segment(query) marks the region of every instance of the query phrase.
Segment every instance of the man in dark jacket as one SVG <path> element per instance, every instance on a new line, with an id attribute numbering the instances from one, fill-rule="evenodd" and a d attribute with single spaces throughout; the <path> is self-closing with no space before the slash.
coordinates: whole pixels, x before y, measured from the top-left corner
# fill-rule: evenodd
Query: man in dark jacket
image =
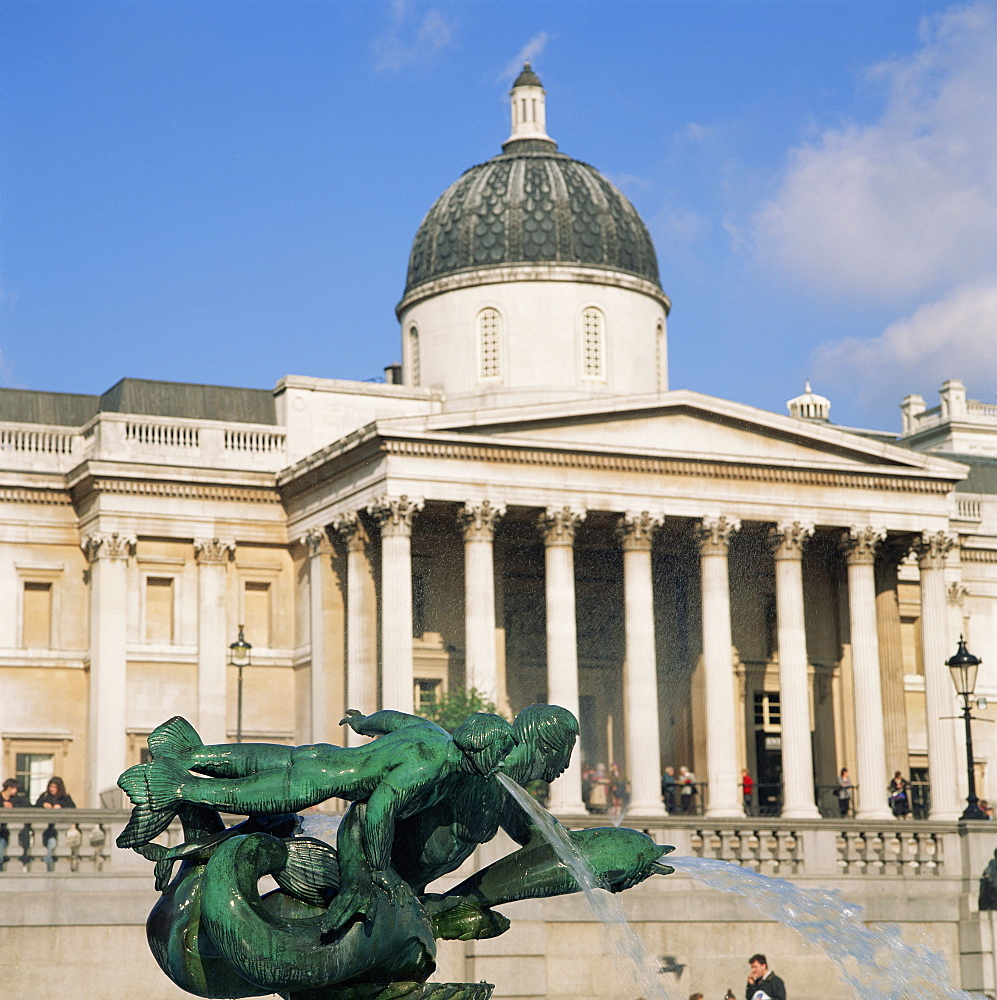
<path id="1" fill-rule="evenodd" d="M 30 799 L 21 789 L 17 779 L 9 778 L 4 781 L 0 795 L 0 809 L 9 808 L 26 808 L 30 806 Z M 0 872 L 4 868 L 7 858 L 7 851 L 10 835 L 7 824 L 0 822 Z M 30 826 L 22 827 L 20 842 L 24 846 L 24 831 L 28 830 L 28 838 L 30 838 Z M 30 839 L 26 842 L 30 845 Z"/>
<path id="2" fill-rule="evenodd" d="M 766 998 L 770 1000 L 786 1000 L 786 991 L 784 981 L 768 968 L 766 955 L 757 953 L 749 959 L 750 970 L 745 993 L 746 1000 L 762 1000 Z"/>

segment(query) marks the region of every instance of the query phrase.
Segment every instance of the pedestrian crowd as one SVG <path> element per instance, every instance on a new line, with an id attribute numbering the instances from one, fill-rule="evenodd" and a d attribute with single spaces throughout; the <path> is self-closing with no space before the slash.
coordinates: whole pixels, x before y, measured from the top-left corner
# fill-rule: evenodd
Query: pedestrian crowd
<path id="1" fill-rule="evenodd" d="M 47 809 L 61 809 L 76 808 L 75 802 L 69 794 L 62 777 L 54 776 L 49 779 L 44 792 L 38 796 L 33 807 Z M 0 809 L 31 808 L 32 804 L 28 795 L 22 788 L 20 782 L 14 778 L 8 778 L 3 783 L 0 793 Z M 49 823 L 41 835 L 42 842 L 46 850 L 45 860 L 48 871 L 55 870 L 55 851 L 58 840 L 58 832 L 54 823 Z M 5 869 L 8 857 L 7 851 L 10 841 L 10 831 L 6 823 L 0 822 L 0 872 Z M 18 842 L 25 857 L 29 854 L 32 844 L 33 831 L 31 824 L 25 824 L 18 833 Z"/>

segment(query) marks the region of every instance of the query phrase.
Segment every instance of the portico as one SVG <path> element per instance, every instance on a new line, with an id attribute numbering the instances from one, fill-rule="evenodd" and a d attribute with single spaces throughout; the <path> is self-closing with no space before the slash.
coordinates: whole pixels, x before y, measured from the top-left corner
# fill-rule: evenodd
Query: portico
<path id="1" fill-rule="evenodd" d="M 306 492 L 308 523 L 363 523 L 379 550 L 380 600 L 412 592 L 413 562 L 436 597 L 413 613 L 421 632 L 382 603 L 377 609 L 382 631 L 381 706 L 410 708 L 430 637 L 446 652 L 447 684 L 472 686 L 515 711 L 539 699 L 569 706 L 582 720 L 581 754 L 556 787 L 552 809 L 567 817 L 582 812 L 580 765 L 615 762 L 626 771 L 633 814 L 661 815 L 660 776 L 666 763 L 694 769 L 708 818 L 742 816 L 741 768 L 768 778 L 785 816 L 816 819 L 815 785 L 830 785 L 843 765 L 852 771 L 859 817 L 884 818 L 888 763 L 884 754 L 884 686 L 899 682 L 879 670 L 876 565 L 948 523 L 944 499 L 955 471 L 949 463 L 849 437 L 830 428 L 801 429 L 795 422 L 684 391 L 636 403 L 627 413 L 590 406 L 587 446 L 564 441 L 556 407 L 528 408 L 483 430 L 462 425 L 459 417 L 381 422 L 356 446 L 367 454 L 367 486 L 343 509 L 335 465 L 352 466 L 348 453 L 340 453 L 317 478 L 326 497 Z M 679 441 L 711 435 L 714 454 L 701 447 L 695 459 L 665 448 L 622 449 L 617 439 Z M 796 449 L 809 451 L 810 468 L 759 459 L 791 425 Z M 760 735 L 755 713 L 764 700 L 780 706 L 776 754 Z M 951 736 L 932 733 L 931 763 L 956 758 Z M 399 557 L 392 510 L 407 510 L 407 558 Z M 349 613 L 342 634 L 354 635 L 360 628 Z M 295 517 L 295 483 L 283 484 Z M 352 570 L 348 545 L 337 556 Z"/>

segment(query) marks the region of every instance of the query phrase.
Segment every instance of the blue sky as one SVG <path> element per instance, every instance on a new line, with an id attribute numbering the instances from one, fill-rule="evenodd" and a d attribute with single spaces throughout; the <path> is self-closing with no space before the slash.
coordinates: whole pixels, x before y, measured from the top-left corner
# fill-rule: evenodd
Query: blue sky
<path id="1" fill-rule="evenodd" d="M 648 223 L 673 309 L 669 324 L 671 384 L 779 411 L 807 377 L 832 400 L 832 419 L 847 424 L 898 429 L 901 396 L 920 391 L 932 406 L 942 379 L 961 376 L 973 398 L 997 399 L 997 6 L 989 3 L 748 0 L 381 2 L 4 0 L 0 13 L 0 385 L 94 394 L 124 376 L 269 387 L 284 373 L 360 379 L 378 376 L 400 354 L 393 308 L 401 295 L 411 239 L 430 204 L 464 169 L 497 153 L 508 132 L 507 91 L 517 65 L 530 56 L 548 92 L 548 130 L 566 153 L 596 165 L 626 192 Z"/>

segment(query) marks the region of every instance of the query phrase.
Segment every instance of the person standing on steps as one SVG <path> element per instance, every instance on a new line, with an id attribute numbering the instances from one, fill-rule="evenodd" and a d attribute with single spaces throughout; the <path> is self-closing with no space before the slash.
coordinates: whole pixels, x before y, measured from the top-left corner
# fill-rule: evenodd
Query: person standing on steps
<path id="1" fill-rule="evenodd" d="M 787 1000 L 785 984 L 782 979 L 768 968 L 766 956 L 760 953 L 756 953 L 748 960 L 750 969 L 745 992 L 746 1000 Z"/>

